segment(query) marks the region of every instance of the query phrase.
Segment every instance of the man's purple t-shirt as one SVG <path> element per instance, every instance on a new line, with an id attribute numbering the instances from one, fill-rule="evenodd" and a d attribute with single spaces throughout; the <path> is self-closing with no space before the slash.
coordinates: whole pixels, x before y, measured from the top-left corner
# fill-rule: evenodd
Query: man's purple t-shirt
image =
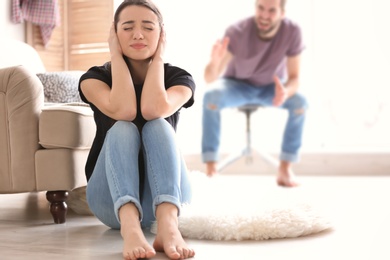
<path id="1" fill-rule="evenodd" d="M 287 78 L 286 62 L 286 58 L 300 54 L 304 48 L 301 31 L 300 27 L 292 21 L 286 18 L 283 19 L 280 27 L 276 35 L 270 40 L 267 41 L 259 39 L 255 18 L 251 16 L 227 28 L 225 35 L 231 39 L 228 47 L 229 51 L 233 54 L 233 58 L 229 64 L 223 76 L 226 77 L 242 80 L 255 86 L 263 86 L 274 82 L 273 77 L 275 74 L 282 80 Z"/>

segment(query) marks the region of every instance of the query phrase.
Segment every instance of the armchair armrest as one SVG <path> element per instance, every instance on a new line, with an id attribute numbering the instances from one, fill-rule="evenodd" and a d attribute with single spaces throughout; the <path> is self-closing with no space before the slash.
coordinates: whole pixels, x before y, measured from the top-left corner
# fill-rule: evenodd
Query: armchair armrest
<path id="1" fill-rule="evenodd" d="M 0 170 L 0 193 L 11 193 L 32 191 L 36 191 L 35 174 L 35 165 L 34 158 L 35 152 L 39 149 L 38 136 L 38 126 L 39 118 L 44 102 L 43 91 L 43 87 L 40 81 L 35 74 L 24 66 L 14 66 L 0 69 Z"/>

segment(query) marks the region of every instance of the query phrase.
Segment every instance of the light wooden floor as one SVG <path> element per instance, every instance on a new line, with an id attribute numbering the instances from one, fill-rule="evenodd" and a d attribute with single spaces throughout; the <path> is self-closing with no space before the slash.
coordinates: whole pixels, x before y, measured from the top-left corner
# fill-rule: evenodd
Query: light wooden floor
<path id="1" fill-rule="evenodd" d="M 272 203 L 278 194 L 278 199 L 294 200 L 311 204 L 321 209 L 333 223 L 333 229 L 315 235 L 291 239 L 281 239 L 261 241 L 204 241 L 188 239 L 188 243 L 197 250 L 195 259 L 207 260 L 216 259 L 270 260 L 303 259 L 354 259 L 381 260 L 390 259 L 389 243 L 390 225 L 390 175 L 383 175 L 370 176 L 370 174 L 354 176 L 347 174 L 343 176 L 302 175 L 300 179 L 301 186 L 293 189 L 280 188 L 276 185 L 273 174 L 252 174 L 254 165 L 245 167 L 235 165 L 238 175 L 233 173 L 221 174 L 209 182 L 216 187 L 213 192 L 202 190 L 202 186 L 194 190 L 194 194 L 197 198 L 211 196 L 236 195 L 239 201 L 242 195 L 242 203 Z M 69 211 L 66 224 L 53 224 L 44 193 L 30 193 L 28 194 L 16 194 L 0 195 L 0 259 L 8 260 L 19 259 L 82 259 L 121 259 L 122 240 L 118 231 L 110 230 L 92 216 L 81 216 Z M 153 235 L 145 231 L 149 241 L 153 242 Z M 168 259 L 162 254 L 158 254 L 155 259 Z M 196 160 L 194 156 L 193 167 Z"/>

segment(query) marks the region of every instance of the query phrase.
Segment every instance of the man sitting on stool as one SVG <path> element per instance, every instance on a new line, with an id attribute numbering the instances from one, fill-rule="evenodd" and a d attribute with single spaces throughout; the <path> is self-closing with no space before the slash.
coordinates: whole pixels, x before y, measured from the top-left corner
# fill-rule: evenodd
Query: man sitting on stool
<path id="1" fill-rule="evenodd" d="M 296 23 L 285 17 L 285 0 L 256 0 L 255 15 L 242 20 L 228 28 L 223 39 L 216 42 L 213 47 L 210 60 L 205 69 L 205 82 L 210 83 L 216 81 L 213 88 L 206 91 L 203 101 L 202 159 L 207 165 L 207 176 L 214 176 L 217 172 L 217 164 L 219 157 L 219 151 L 221 127 L 221 109 L 237 107 L 247 104 L 258 104 L 264 106 L 273 106 L 288 110 L 288 119 L 284 133 L 277 179 L 278 185 L 289 187 L 297 186 L 290 163 L 299 161 L 298 153 L 301 144 L 305 114 L 307 107 L 306 98 L 297 92 L 299 83 L 300 54 L 304 48 L 300 28 Z M 223 72 L 223 77 L 219 78 Z"/>

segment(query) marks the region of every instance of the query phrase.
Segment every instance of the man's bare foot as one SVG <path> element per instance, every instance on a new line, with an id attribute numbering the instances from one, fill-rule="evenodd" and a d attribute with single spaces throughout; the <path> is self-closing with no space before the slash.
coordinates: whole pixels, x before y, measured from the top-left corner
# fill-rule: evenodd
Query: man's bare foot
<path id="1" fill-rule="evenodd" d="M 285 161 L 283 161 L 280 163 L 279 170 L 277 177 L 277 183 L 279 186 L 288 187 L 294 187 L 299 186 L 299 184 L 296 180 L 295 176 L 290 166 L 290 163 Z"/>
<path id="2" fill-rule="evenodd" d="M 161 203 L 157 208 L 156 214 L 157 222 L 157 232 L 155 240 L 153 246 L 156 251 L 164 252 L 171 259 L 185 259 L 189 258 L 194 257 L 195 253 L 193 249 L 189 248 L 183 238 L 178 228 L 177 208 L 173 204 L 167 203 Z"/>
<path id="3" fill-rule="evenodd" d="M 206 172 L 207 176 L 211 177 L 217 174 L 217 163 L 213 161 L 211 162 L 207 162 L 206 165 Z"/>
<path id="4" fill-rule="evenodd" d="M 121 228 L 120 232 L 124 240 L 123 254 L 123 258 L 127 260 L 135 260 L 145 258 L 150 258 L 156 255 L 156 253 L 152 246 L 148 243 L 142 231 L 139 219 L 139 214 L 137 209 L 134 204 L 128 203 L 121 207 L 119 213 L 121 221 Z"/>

